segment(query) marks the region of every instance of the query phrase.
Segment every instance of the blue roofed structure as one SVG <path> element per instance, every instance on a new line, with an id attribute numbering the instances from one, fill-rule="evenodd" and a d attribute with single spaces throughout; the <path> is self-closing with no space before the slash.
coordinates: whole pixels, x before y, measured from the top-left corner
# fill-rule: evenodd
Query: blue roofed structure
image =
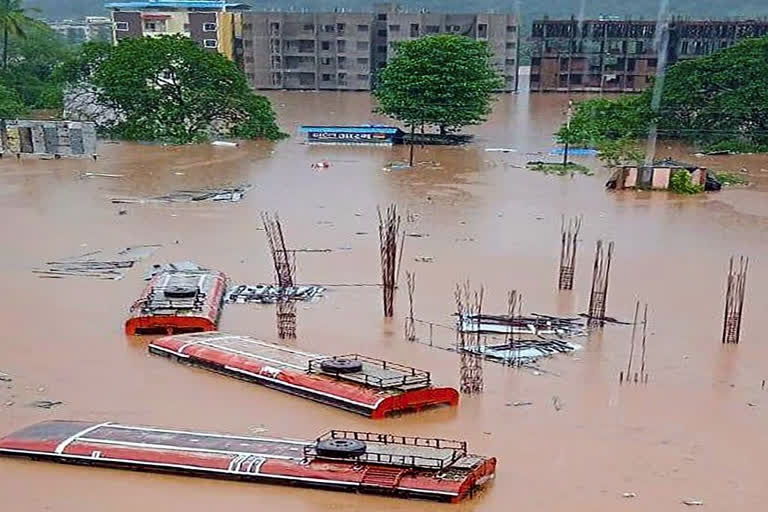
<path id="1" fill-rule="evenodd" d="M 300 127 L 299 132 L 305 134 L 307 142 L 314 143 L 369 144 L 394 144 L 402 141 L 403 132 L 399 128 L 382 125 L 360 125 L 354 126 L 326 125 L 304 125 Z"/>

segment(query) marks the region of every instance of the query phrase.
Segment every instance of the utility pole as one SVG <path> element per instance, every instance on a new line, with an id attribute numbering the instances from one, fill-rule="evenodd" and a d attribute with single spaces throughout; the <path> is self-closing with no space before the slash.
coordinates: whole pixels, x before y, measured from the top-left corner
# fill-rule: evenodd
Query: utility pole
<path id="1" fill-rule="evenodd" d="M 415 125 L 411 124 L 410 136 L 409 147 L 409 167 L 412 168 L 414 164 L 414 143 Z"/>
<path id="2" fill-rule="evenodd" d="M 570 138 L 569 132 L 572 114 L 572 109 L 573 101 L 569 99 L 568 103 L 568 107 L 566 117 L 566 128 L 567 128 L 566 132 Z M 567 137 L 564 148 L 563 168 L 566 169 L 568 163 L 569 143 Z"/>

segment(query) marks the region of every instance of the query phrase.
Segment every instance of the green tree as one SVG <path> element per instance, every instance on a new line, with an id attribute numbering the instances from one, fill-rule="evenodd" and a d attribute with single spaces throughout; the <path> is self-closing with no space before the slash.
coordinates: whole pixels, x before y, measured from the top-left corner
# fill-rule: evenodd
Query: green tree
<path id="1" fill-rule="evenodd" d="M 0 82 L 16 90 L 28 108 L 41 109 L 61 108 L 61 88 L 54 78 L 54 74 L 61 64 L 71 56 L 73 49 L 61 38 L 45 25 L 30 27 L 25 33 L 25 37 L 11 36 L 9 43 L 9 53 L 13 56 L 5 70 L 0 71 Z"/>
<path id="2" fill-rule="evenodd" d="M 15 90 L 9 88 L 2 85 L 0 85 L 0 120 L 13 119 L 17 117 L 25 111 L 24 105 Z"/>
<path id="3" fill-rule="evenodd" d="M 81 53 L 62 67 L 61 74 L 75 89 L 91 94 L 96 102 L 112 110 L 113 121 L 107 128 L 111 135 L 125 139 L 185 143 L 203 140 L 212 132 L 230 134 L 240 137 L 276 139 L 283 136 L 276 124 L 275 115 L 268 100 L 253 93 L 249 88 L 245 77 L 235 64 L 218 53 L 205 51 L 190 39 L 180 36 L 162 36 L 157 38 L 139 38 L 125 40 L 112 49 L 103 45 L 85 45 Z"/>
<path id="4" fill-rule="evenodd" d="M 768 89 L 765 85 L 768 74 L 768 37 L 745 39 L 738 44 L 708 56 L 675 64 L 667 72 L 658 111 L 654 113 L 651 108 L 653 91 L 649 89 L 637 96 L 626 96 L 615 99 L 593 99 L 578 103 L 569 129 L 564 126 L 557 132 L 558 138 L 577 139 L 584 143 L 597 145 L 602 141 L 642 137 L 648 134 L 650 126 L 655 122 L 660 135 L 670 138 L 679 138 L 727 147 L 760 147 L 768 144 Z"/>
<path id="5" fill-rule="evenodd" d="M 491 54 L 486 43 L 457 35 L 436 35 L 399 43 L 395 47 L 395 56 L 377 76 L 377 85 L 373 93 L 378 103 L 377 111 L 398 120 L 411 127 L 430 125 L 438 127 L 441 133 L 460 130 L 462 126 L 478 124 L 484 121 L 490 113 L 493 92 L 503 87 L 504 83 L 491 64 Z"/>
<path id="6" fill-rule="evenodd" d="M 8 67 L 9 53 L 9 40 L 10 36 L 15 36 L 21 38 L 26 37 L 26 30 L 30 27 L 41 24 L 27 14 L 34 12 L 40 12 L 39 9 L 31 8 L 23 8 L 23 0 L 0 0 L 0 28 L 2 31 L 3 43 L 2 63 L 4 71 Z"/>
<path id="7" fill-rule="evenodd" d="M 598 158 L 608 167 L 616 167 L 624 165 L 640 165 L 644 159 L 644 153 L 637 146 L 634 140 L 627 138 L 613 140 L 607 139 L 601 141 L 598 145 Z"/>

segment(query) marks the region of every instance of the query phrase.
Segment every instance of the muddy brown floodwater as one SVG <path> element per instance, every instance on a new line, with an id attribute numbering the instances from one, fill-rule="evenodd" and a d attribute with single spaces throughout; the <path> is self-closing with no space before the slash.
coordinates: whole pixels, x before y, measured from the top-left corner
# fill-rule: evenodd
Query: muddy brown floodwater
<path id="1" fill-rule="evenodd" d="M 760 389 L 768 373 L 768 348 L 760 325 L 768 306 L 768 194 L 768 161 L 763 157 L 694 157 L 687 148 L 660 144 L 658 155 L 703 162 L 716 169 L 747 169 L 757 185 L 694 198 L 659 193 L 608 193 L 602 186 L 609 173 L 587 158 L 582 161 L 596 168 L 596 176 L 551 177 L 516 167 L 552 148 L 551 134 L 562 118 L 564 95 L 502 97 L 489 123 L 473 128 L 477 141 L 468 147 L 416 149 L 419 170 L 383 172 L 386 162 L 408 157 L 406 148 L 308 147 L 297 136 L 277 144 L 251 142 L 239 148 L 102 145 L 100 161 L 0 160 L 0 266 L 3 327 L 0 367 L 14 382 L 0 382 L 0 433 L 6 433 L 34 422 L 55 418 L 105 420 L 219 431 L 310 437 L 332 427 L 467 439 L 473 451 L 499 457 L 496 482 L 474 500 L 456 506 L 302 489 L 0 459 L 0 500 L 3 510 L 68 512 L 158 510 L 422 511 L 443 510 L 472 511 L 664 512 L 684 509 L 683 499 L 703 500 L 705 509 L 732 512 L 765 510 L 765 455 L 768 451 L 768 392 Z M 609 315 L 630 320 L 636 296 L 650 304 L 649 384 L 619 387 L 618 372 L 627 362 L 630 328 L 612 326 L 586 340 L 582 351 L 541 362 L 542 374 L 485 363 L 485 394 L 463 398 L 459 407 L 376 421 L 147 355 L 147 338 L 127 338 L 122 331 L 128 308 L 143 288 L 142 272 L 149 263 L 187 259 L 224 271 L 237 281 L 264 282 L 273 277 L 259 211 L 279 211 L 291 247 L 334 249 L 329 253 L 299 253 L 298 280 L 313 283 L 376 283 L 379 278 L 376 206 L 394 202 L 419 216 L 404 229 L 430 236 L 406 239 L 404 269 L 416 272 L 416 316 L 450 325 L 455 282 L 468 278 L 486 287 L 485 310 L 503 312 L 508 289 L 523 292 L 526 311 L 572 314 L 585 310 L 595 241 L 602 237 L 616 242 L 608 306 Z M 394 321 L 382 320 L 380 290 L 370 287 L 331 287 L 322 301 L 298 305 L 298 348 L 329 353 L 359 352 L 432 370 L 436 382 L 459 386 L 456 355 L 403 341 L 402 326 L 407 304 L 404 288 L 398 292 Z M 94 249 L 162 242 L 162 248 L 119 281 L 38 279 L 30 270 L 46 261 Z M 366 94 L 271 93 L 283 128 L 293 134 L 300 123 L 357 123 L 374 121 Z M 721 346 L 720 330 L 727 259 L 733 252 L 752 256 L 742 341 L 739 346 Z M 110 196 L 158 195 L 175 189 L 248 181 L 256 186 L 241 203 L 184 205 L 112 205 Z M 562 215 L 585 215 L 573 293 L 556 292 L 560 220 Z M 225 310 L 221 329 L 276 340 L 274 308 L 234 305 Z M 123 178 L 78 179 L 81 171 L 125 174 Z M 49 410 L 28 406 L 41 398 L 65 403 Z M 516 153 L 488 153 L 486 147 L 514 147 Z M 439 329 L 434 336 L 448 344 L 454 334 Z M 312 170 L 312 162 L 329 159 L 330 169 Z M 432 264 L 414 261 L 421 255 L 434 257 Z M 529 407 L 509 406 L 514 401 L 533 401 Z"/>

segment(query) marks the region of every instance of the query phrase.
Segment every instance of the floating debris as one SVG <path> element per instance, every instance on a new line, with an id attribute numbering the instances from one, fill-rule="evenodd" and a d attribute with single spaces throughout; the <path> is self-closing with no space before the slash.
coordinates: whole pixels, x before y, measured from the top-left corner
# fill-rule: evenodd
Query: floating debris
<path id="1" fill-rule="evenodd" d="M 468 315 L 459 318 L 458 325 L 460 331 L 487 334 L 529 334 L 538 336 L 545 335 L 552 335 L 560 337 L 573 337 L 586 335 L 585 322 L 577 317 L 558 317 L 533 313 L 529 316 L 488 315 Z"/>
<path id="2" fill-rule="evenodd" d="M 227 147 L 232 147 L 236 148 L 239 147 L 239 143 L 235 142 L 225 141 L 214 141 L 210 144 L 214 146 Z"/>
<path id="3" fill-rule="evenodd" d="M 12 377 L 10 377 L 10 375 L 0 372 L 0 382 L 12 382 Z"/>
<path id="4" fill-rule="evenodd" d="M 77 256 L 54 261 L 46 262 L 46 269 L 33 269 L 33 273 L 43 278 L 86 277 L 108 280 L 117 280 L 122 278 L 125 270 L 133 267 L 135 263 L 149 256 L 162 245 L 139 245 L 128 247 L 112 254 L 104 253 L 100 250 L 87 253 Z"/>
<path id="5" fill-rule="evenodd" d="M 684 499 L 683 504 L 690 506 L 700 506 L 704 505 L 704 502 L 700 500 L 685 500 Z"/>
<path id="6" fill-rule="evenodd" d="M 162 272 L 171 271 L 183 271 L 192 272 L 205 271 L 210 270 L 190 261 L 179 261 L 181 262 L 176 262 L 152 265 L 145 275 L 143 280 L 149 281 L 156 275 Z"/>
<path id="7" fill-rule="evenodd" d="M 191 190 L 178 190 L 165 195 L 149 197 L 150 198 L 134 198 L 130 197 L 122 198 L 112 198 L 111 202 L 115 204 L 142 204 L 165 203 L 179 203 L 209 201 L 218 201 L 239 202 L 253 187 L 250 183 L 236 186 Z"/>
<path id="8" fill-rule="evenodd" d="M 469 346 L 461 349 L 465 351 L 495 362 L 516 366 L 532 363 L 542 358 L 562 353 L 568 353 L 578 349 L 577 345 L 557 340 L 550 339 L 542 340 L 521 340 L 500 344 L 490 344 Z"/>
<path id="9" fill-rule="evenodd" d="M 56 406 L 63 404 L 63 401 L 49 400 L 39 400 L 31 403 L 28 405 L 35 407 L 46 409 L 50 409 Z"/>
<path id="10" fill-rule="evenodd" d="M 633 492 L 626 492 L 621 495 L 625 498 L 633 498 L 637 497 L 637 493 Z"/>
<path id="11" fill-rule="evenodd" d="M 225 302 L 238 304 L 251 303 L 272 304 L 281 300 L 304 301 L 312 301 L 320 298 L 325 290 L 322 286 L 313 286 L 315 285 L 282 287 L 274 285 L 237 285 L 229 289 L 225 297 Z"/>
<path id="12" fill-rule="evenodd" d="M 488 152 L 497 152 L 508 153 L 515 152 L 519 151 L 517 149 L 507 148 L 486 148 L 485 151 Z"/>
<path id="13" fill-rule="evenodd" d="M 98 177 L 109 178 L 121 178 L 125 176 L 121 174 L 92 173 L 94 172 L 81 172 L 80 177 L 81 179 L 88 178 Z"/>
<path id="14" fill-rule="evenodd" d="M 420 256 L 413 259 L 417 262 L 428 263 L 433 263 L 434 261 L 434 257 L 430 256 Z"/>
<path id="15" fill-rule="evenodd" d="M 529 401 L 516 401 L 515 403 L 514 401 L 511 405 L 515 407 L 528 406 L 533 405 L 533 402 Z"/>

